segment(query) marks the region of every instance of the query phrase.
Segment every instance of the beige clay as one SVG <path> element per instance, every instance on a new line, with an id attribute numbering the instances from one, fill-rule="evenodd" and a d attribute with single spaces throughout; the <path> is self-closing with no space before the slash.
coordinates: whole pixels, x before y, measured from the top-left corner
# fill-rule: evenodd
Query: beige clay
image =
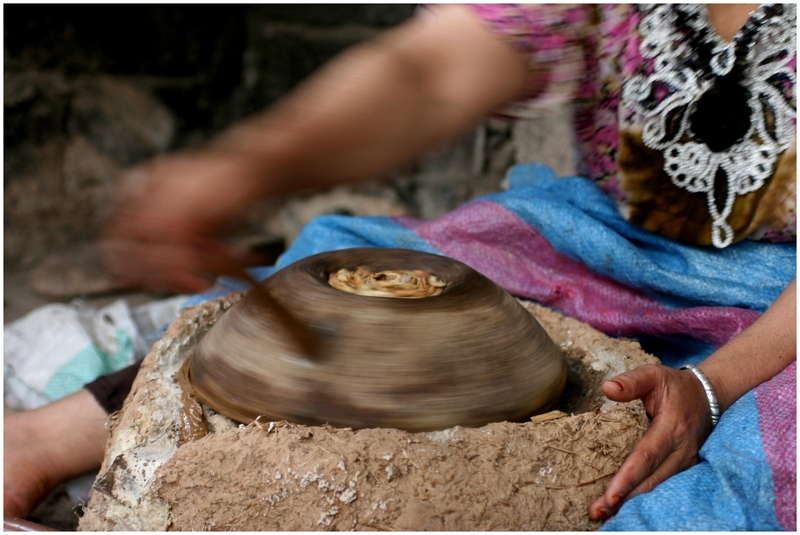
<path id="1" fill-rule="evenodd" d="M 611 339 L 587 326 L 532 303 L 522 303 L 538 320 L 566 356 L 570 367 L 567 390 L 559 408 L 568 415 L 553 413 L 529 423 L 496 423 L 478 428 L 454 428 L 443 431 L 412 433 L 391 429 L 353 430 L 262 421 L 243 427 L 206 409 L 210 432 L 204 439 L 179 446 L 181 394 L 177 381 L 179 368 L 204 333 L 239 296 L 235 295 L 186 310 L 147 357 L 123 410 L 109 420 L 111 432 L 103 465 L 78 530 L 431 530 L 589 530 L 601 527 L 586 516 L 589 503 L 602 492 L 610 478 L 646 430 L 647 418 L 640 403 L 614 404 L 604 399 L 598 386 L 606 378 L 642 364 L 658 362 L 632 341 Z"/>

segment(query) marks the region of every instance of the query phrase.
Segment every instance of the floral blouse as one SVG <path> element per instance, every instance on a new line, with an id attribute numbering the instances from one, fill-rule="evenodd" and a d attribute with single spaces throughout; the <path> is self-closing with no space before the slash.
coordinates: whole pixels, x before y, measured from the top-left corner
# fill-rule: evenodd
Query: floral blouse
<path id="1" fill-rule="evenodd" d="M 779 241 L 796 240 L 795 92 L 796 68 L 796 9 L 794 5 L 761 5 L 730 43 L 725 41 L 713 30 L 704 5 L 488 5 L 469 6 L 493 31 L 529 57 L 531 88 L 524 101 L 512 103 L 503 113 L 522 118 L 530 105 L 557 98 L 571 98 L 575 115 L 575 133 L 582 159 L 580 170 L 618 203 L 619 210 L 629 221 L 682 242 L 723 247 L 746 238 Z"/>

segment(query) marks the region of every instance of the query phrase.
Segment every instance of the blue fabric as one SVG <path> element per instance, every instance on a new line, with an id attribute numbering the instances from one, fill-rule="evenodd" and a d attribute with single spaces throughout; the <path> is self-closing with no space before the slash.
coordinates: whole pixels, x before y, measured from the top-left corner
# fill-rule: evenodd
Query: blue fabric
<path id="1" fill-rule="evenodd" d="M 535 228 L 561 253 L 590 267 L 593 272 L 606 276 L 647 293 L 667 306 L 694 306 L 703 305 L 734 306 L 764 311 L 795 277 L 796 243 L 778 244 L 746 240 L 731 247 L 721 249 L 683 245 L 628 223 L 618 212 L 613 201 L 590 180 L 578 177 L 557 178 L 549 167 L 539 164 L 515 166 L 509 174 L 511 190 L 483 198 L 506 206 Z"/>

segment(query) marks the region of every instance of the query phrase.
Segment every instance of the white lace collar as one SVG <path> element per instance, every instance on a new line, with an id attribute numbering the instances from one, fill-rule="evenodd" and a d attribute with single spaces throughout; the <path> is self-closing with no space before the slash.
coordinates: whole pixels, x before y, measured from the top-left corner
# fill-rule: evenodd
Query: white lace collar
<path id="1" fill-rule="evenodd" d="M 733 242 L 733 231 L 727 221 L 736 197 L 759 189 L 772 174 L 777 157 L 790 145 L 795 131 L 794 120 L 796 113 L 794 100 L 795 72 L 788 64 L 796 54 L 796 5 L 761 5 L 731 42 L 724 41 L 712 28 L 705 5 L 649 5 L 639 27 L 641 36 L 640 52 L 644 59 L 654 59 L 653 72 L 632 77 L 623 88 L 622 105 L 643 120 L 643 142 L 650 148 L 663 151 L 665 171 L 676 186 L 691 192 L 705 193 L 712 221 L 712 243 L 720 249 Z M 726 192 L 723 203 L 717 203 L 715 192 Z"/>

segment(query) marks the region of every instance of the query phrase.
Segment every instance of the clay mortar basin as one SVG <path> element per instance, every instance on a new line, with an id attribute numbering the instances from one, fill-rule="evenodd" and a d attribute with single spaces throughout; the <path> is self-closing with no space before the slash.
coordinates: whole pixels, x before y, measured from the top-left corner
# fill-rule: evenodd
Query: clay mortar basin
<path id="1" fill-rule="evenodd" d="M 182 440 L 184 397 L 180 371 L 206 333 L 243 295 L 238 293 L 185 310 L 146 357 L 122 410 L 108 418 L 109 437 L 102 466 L 79 524 L 79 531 L 322 530 L 388 531 L 393 530 L 528 530 L 537 531 L 592 530 L 602 526 L 586 516 L 589 504 L 604 491 L 608 481 L 647 429 L 648 421 L 640 401 L 618 405 L 605 399 L 600 389 L 601 382 L 620 373 L 658 360 L 644 352 L 635 341 L 608 338 L 588 326 L 531 302 L 520 301 L 558 345 L 569 365 L 567 385 L 558 409 L 523 423 L 498 422 L 475 428 L 457 426 L 441 431 L 413 433 L 387 428 L 350 429 L 259 420 L 242 426 L 204 406 L 201 410 L 208 422 L 208 434 L 191 442 Z"/>
<path id="2" fill-rule="evenodd" d="M 191 360 L 189 376 L 197 398 L 218 412 L 238 422 L 248 423 L 256 419 L 355 428 L 387 427 L 415 432 L 445 429 L 457 425 L 475 427 L 498 421 L 516 421 L 556 407 L 567 380 L 567 362 L 560 351 L 532 315 L 495 283 L 461 262 L 445 257 L 410 250 L 373 248 L 331 251 L 300 260 L 263 281 L 260 286 L 317 336 L 319 350 L 313 358 L 304 355 L 255 292 L 250 292 L 221 318 L 200 342 Z M 422 286 L 429 280 L 444 287 L 427 287 L 440 294 L 414 298 L 378 297 L 345 292 L 330 285 L 329 278 L 342 270 L 353 272 L 360 269 L 368 273 L 399 272 L 420 274 Z"/>

